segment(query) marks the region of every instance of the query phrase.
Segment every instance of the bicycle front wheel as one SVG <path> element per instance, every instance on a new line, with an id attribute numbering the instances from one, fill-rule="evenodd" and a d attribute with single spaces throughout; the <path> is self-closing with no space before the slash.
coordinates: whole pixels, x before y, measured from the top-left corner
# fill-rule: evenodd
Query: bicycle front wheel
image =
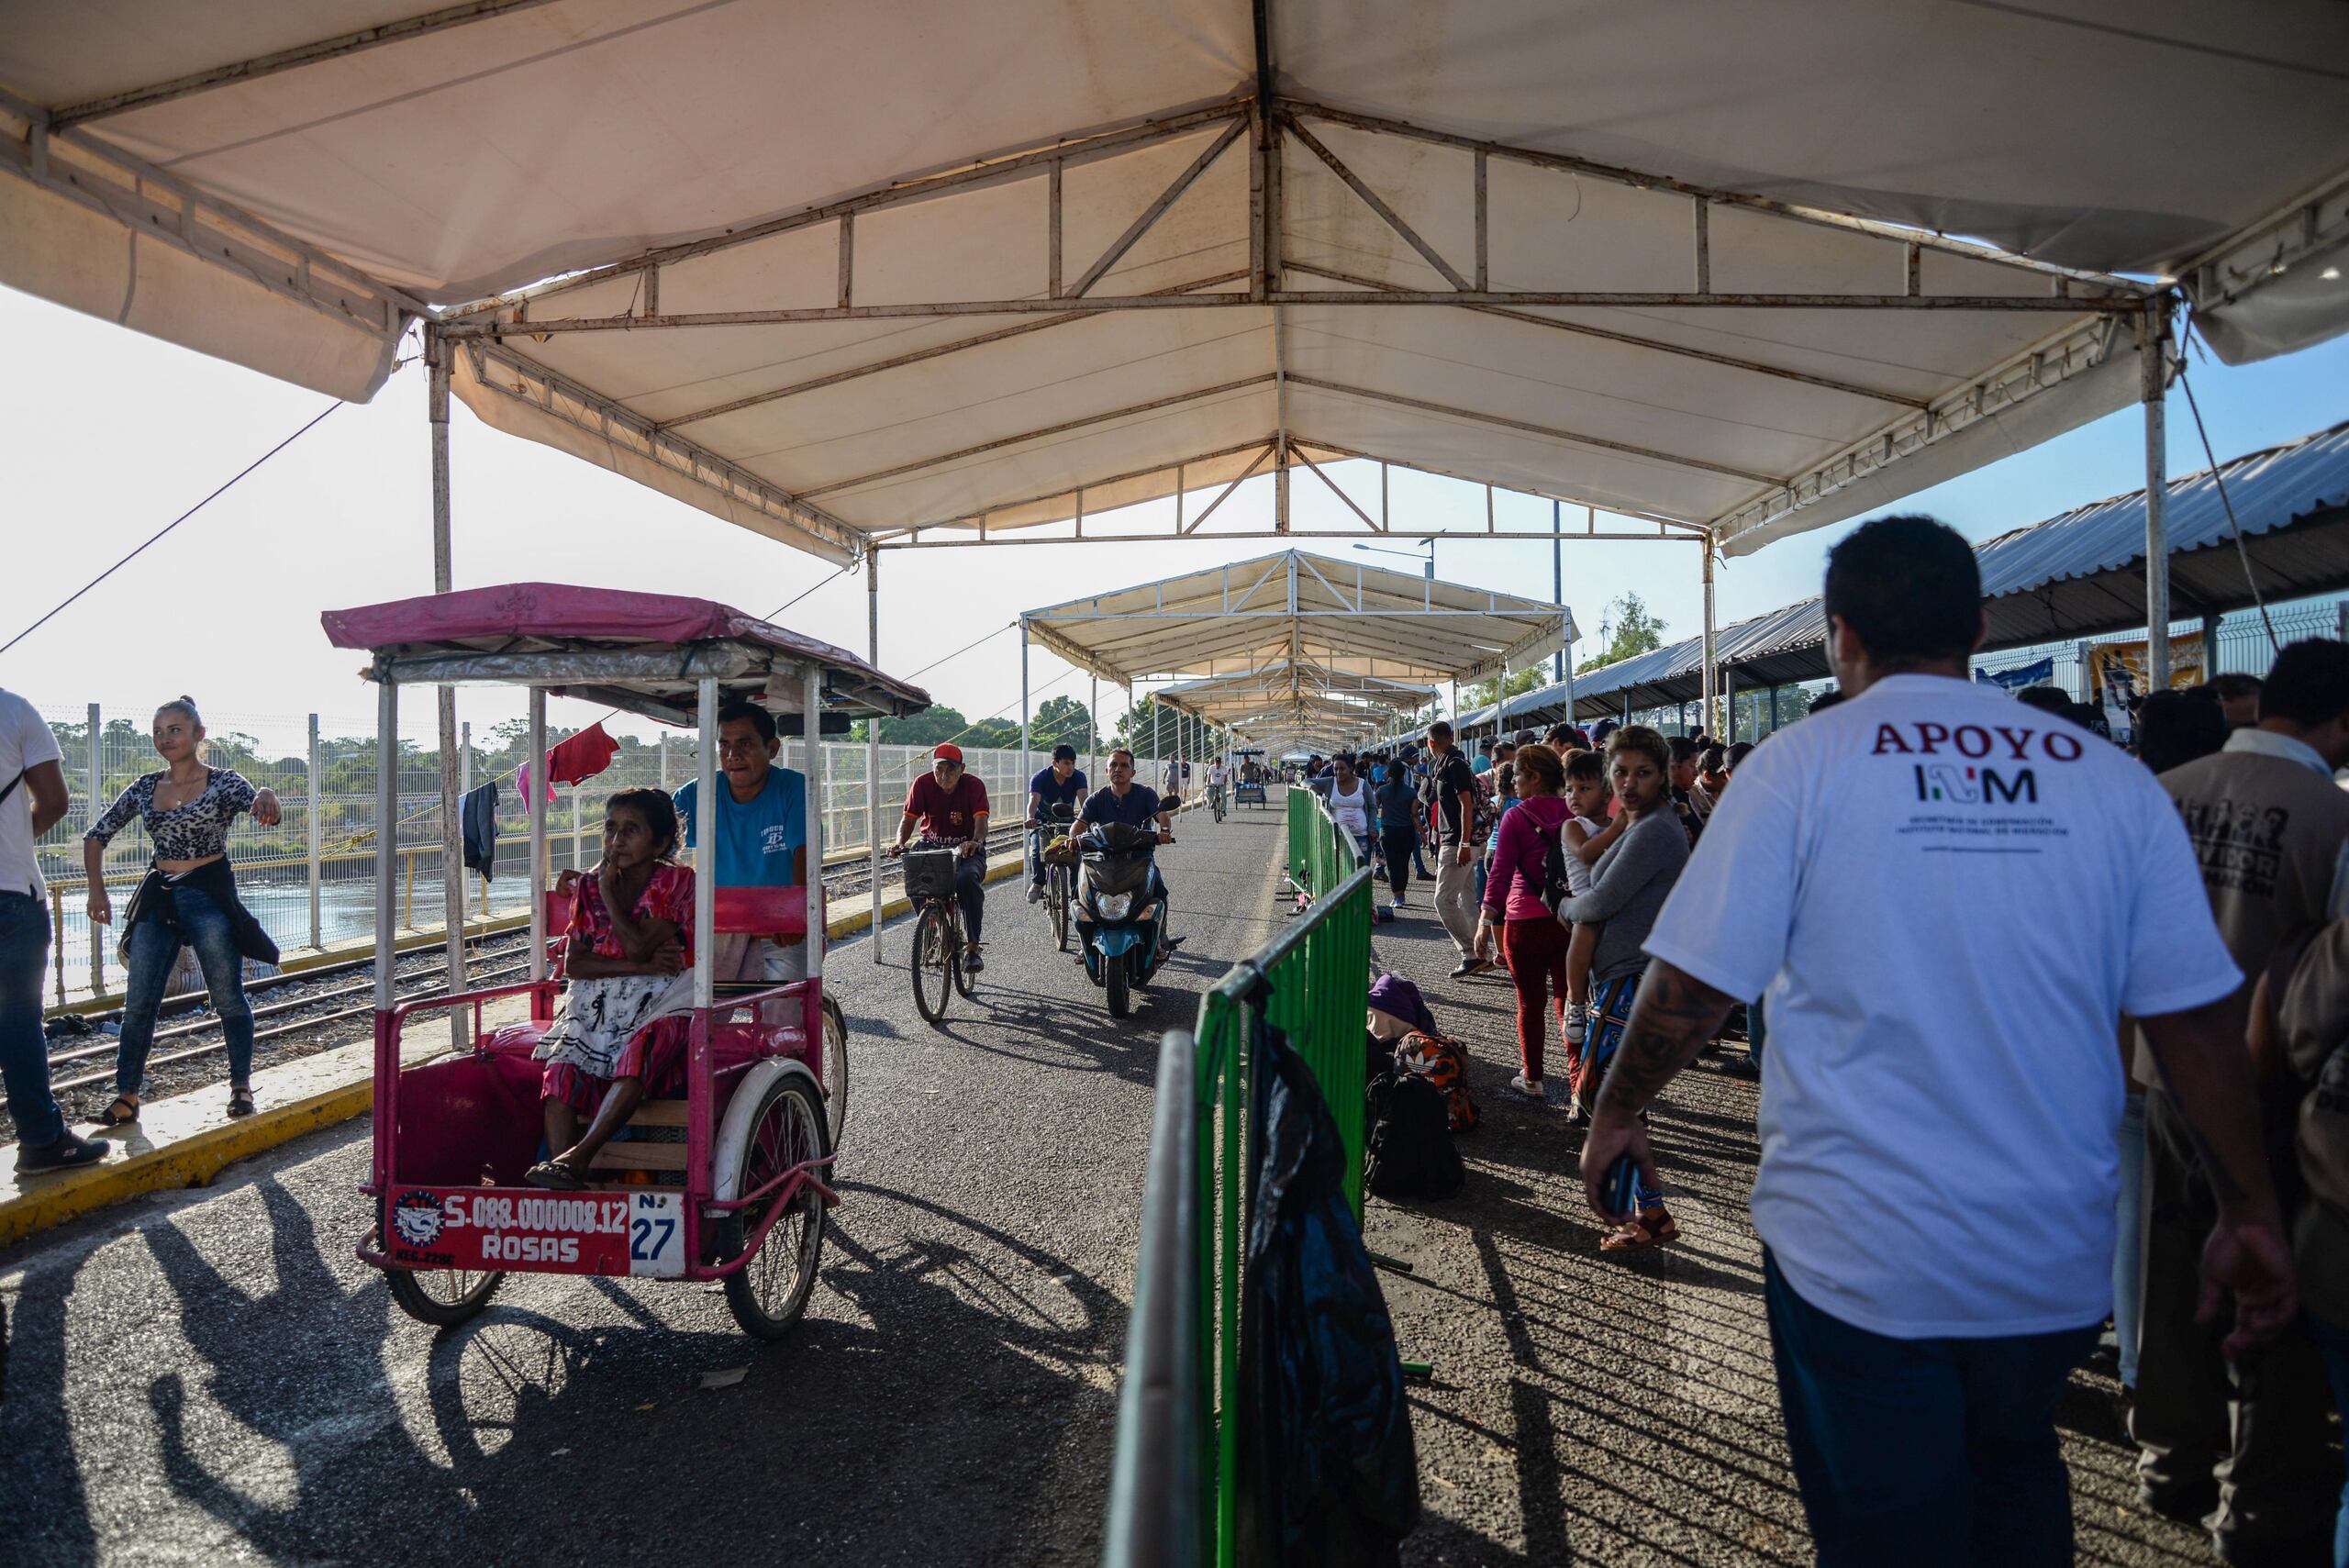
<path id="1" fill-rule="evenodd" d="M 1070 928 L 1071 876 L 1066 868 L 1057 866 L 1051 869 L 1048 891 L 1048 899 L 1057 951 L 1065 953 L 1068 950 Z"/>
<path id="2" fill-rule="evenodd" d="M 952 972 L 956 965 L 948 913 L 942 905 L 934 901 L 925 905 L 917 923 L 908 961 L 916 1004 L 925 1020 L 935 1026 L 942 1020 L 954 983 Z"/>

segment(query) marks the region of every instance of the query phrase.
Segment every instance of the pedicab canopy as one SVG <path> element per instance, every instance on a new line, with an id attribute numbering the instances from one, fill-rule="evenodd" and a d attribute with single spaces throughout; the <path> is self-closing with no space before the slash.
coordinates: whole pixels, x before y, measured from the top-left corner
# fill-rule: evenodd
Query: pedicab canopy
<path id="1" fill-rule="evenodd" d="M 321 623 L 333 646 L 373 652 L 367 678 L 401 684 L 508 684 L 543 686 L 553 694 L 600 702 L 664 723 L 696 724 L 698 682 L 716 678 L 725 699 L 748 697 L 799 723 L 784 728 L 805 734 L 800 669 L 811 662 L 823 669 L 824 709 L 818 733 L 843 733 L 852 717 L 907 715 L 930 706 L 924 690 L 884 673 L 852 653 L 713 602 L 683 596 L 552 584 L 529 583 L 464 590 L 323 613 Z"/>
<path id="2" fill-rule="evenodd" d="M 2184 0 L 1684 0 L 1642 6 L 1615 0 L 115 0 L 79 6 L 0 1 L 0 282 L 345 399 L 373 396 L 416 319 L 478 417 L 834 561 L 885 544 L 993 540 L 1271 473 L 1313 487 L 1332 459 L 1359 456 L 1702 530 L 1728 554 L 1863 512 L 2120 407 L 2141 395 L 2175 289 L 2222 358 L 2257 360 L 2349 329 L 2349 6 L 2329 0 L 2223 6 Z M 1197 500 L 1151 514 L 1173 536 L 1241 529 Z M 1390 528 L 1384 507 L 1349 498 L 1366 534 Z"/>

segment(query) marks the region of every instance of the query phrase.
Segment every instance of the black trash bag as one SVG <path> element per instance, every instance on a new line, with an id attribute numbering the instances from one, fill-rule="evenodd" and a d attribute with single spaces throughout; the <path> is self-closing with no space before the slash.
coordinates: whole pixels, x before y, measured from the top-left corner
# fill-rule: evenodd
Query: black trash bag
<path id="1" fill-rule="evenodd" d="M 1386 1199 L 1449 1196 L 1464 1184 L 1464 1166 L 1453 1142 L 1447 1099 L 1431 1080 L 1417 1073 L 1390 1066 L 1366 1084 L 1364 1182 L 1369 1191 Z"/>
<path id="2" fill-rule="evenodd" d="M 1263 1028 L 1254 1054 L 1255 1120 L 1257 1151 L 1243 1279 L 1236 1561 L 1246 1568 L 1351 1568 L 1397 1563 L 1399 1540 L 1416 1526 L 1419 1507 L 1415 1446 L 1391 1319 L 1343 1189 L 1345 1154 L 1332 1118 L 1308 1072 L 1275 1029 Z"/>

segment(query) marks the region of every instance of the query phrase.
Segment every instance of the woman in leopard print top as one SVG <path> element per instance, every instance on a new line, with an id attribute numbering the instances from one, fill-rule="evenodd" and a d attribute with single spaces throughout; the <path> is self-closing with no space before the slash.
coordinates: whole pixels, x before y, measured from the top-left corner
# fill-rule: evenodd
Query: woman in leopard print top
<path id="1" fill-rule="evenodd" d="M 153 847 L 153 862 L 131 904 L 122 945 L 128 972 L 117 1060 L 117 1097 L 99 1119 L 106 1126 L 136 1120 L 146 1062 L 165 984 L 184 945 L 195 949 L 227 1041 L 233 1117 L 250 1114 L 255 1104 L 249 1085 L 255 1029 L 242 983 L 242 960 L 248 954 L 274 962 L 277 951 L 237 895 L 226 852 L 227 832 L 238 813 L 250 811 L 260 826 L 273 826 L 282 818 L 278 797 L 231 770 L 209 768 L 201 759 L 204 728 L 192 701 L 184 696 L 157 709 L 152 741 L 168 768 L 135 780 L 85 834 L 83 851 L 89 890 L 88 913 L 94 927 L 112 923 L 112 906 L 104 878 L 105 847 L 135 816 L 142 820 Z"/>

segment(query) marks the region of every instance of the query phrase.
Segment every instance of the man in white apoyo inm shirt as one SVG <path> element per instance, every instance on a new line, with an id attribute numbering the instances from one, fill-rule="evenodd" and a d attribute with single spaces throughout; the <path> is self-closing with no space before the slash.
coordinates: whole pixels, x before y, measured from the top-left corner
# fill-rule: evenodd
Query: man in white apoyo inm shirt
<path id="1" fill-rule="evenodd" d="M 2206 1297 L 2233 1296 L 2232 1354 L 2275 1335 L 2298 1310 L 2291 1265 L 2260 1144 L 2247 1058 L 2228 1001 L 2241 979 L 2214 927 L 2179 816 L 2148 771 L 2089 732 L 1972 684 L 1967 657 L 1984 635 L 1977 564 L 1962 538 L 1930 518 L 1903 516 L 1865 525 L 1831 552 L 1824 586 L 1831 655 L 1848 701 L 1771 737 L 1741 765 L 1644 946 L 1653 961 L 1581 1154 L 1592 1207 L 1602 1212 L 1605 1170 L 1626 1153 L 1654 1179 L 1640 1111 L 1715 1033 L 1734 1000 L 1764 995 L 1771 1025 L 1759 1122 L 1762 1159 L 1753 1198 L 1780 1395 L 1797 1479 L 1822 1565 L 2070 1562 L 2070 1495 L 2053 1423 L 2054 1404 L 2110 1308 L 2122 1079 L 2114 1026 L 2124 1011 L 2142 1021 L 2171 1095 L 2206 1151 L 2221 1213 L 2203 1261 Z"/>

